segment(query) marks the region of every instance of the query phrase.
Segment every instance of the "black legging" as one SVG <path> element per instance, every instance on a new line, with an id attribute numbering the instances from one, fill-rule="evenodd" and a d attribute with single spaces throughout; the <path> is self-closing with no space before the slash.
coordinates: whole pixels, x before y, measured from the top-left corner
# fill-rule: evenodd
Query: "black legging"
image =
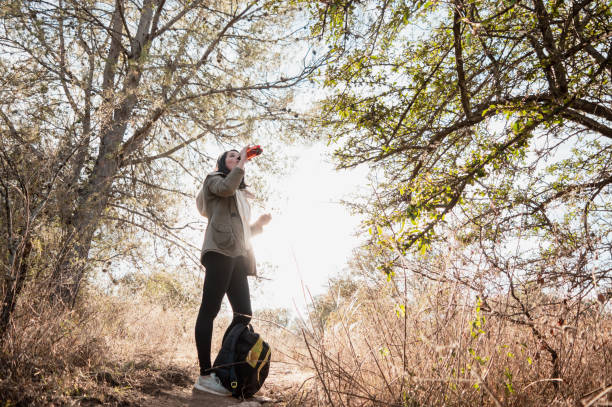
<path id="1" fill-rule="evenodd" d="M 249 288 L 246 274 L 248 265 L 246 257 L 229 257 L 216 252 L 207 252 L 204 256 L 203 262 L 206 269 L 201 307 L 200 307 L 195 327 L 195 337 L 200 367 L 200 375 L 210 374 L 211 362 L 211 345 L 213 326 L 213 322 L 219 311 L 223 298 L 226 292 L 234 314 L 232 322 L 225 332 L 223 339 L 237 323 L 249 323 L 252 315 Z"/>

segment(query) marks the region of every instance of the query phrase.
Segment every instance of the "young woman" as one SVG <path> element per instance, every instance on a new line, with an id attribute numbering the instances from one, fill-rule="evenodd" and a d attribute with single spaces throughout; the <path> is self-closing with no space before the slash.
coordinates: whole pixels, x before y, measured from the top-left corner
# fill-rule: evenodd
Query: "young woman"
<path id="1" fill-rule="evenodd" d="M 242 151 L 232 150 L 224 152 L 217 161 L 217 169 L 207 176 L 196 200 L 199 212 L 208 218 L 208 222 L 201 254 L 201 261 L 206 269 L 202 301 L 195 327 L 195 336 L 200 368 L 200 375 L 194 386 L 198 390 L 220 395 L 232 395 L 222 385 L 211 368 L 211 346 L 213 322 L 219 311 L 223 298 L 226 293 L 233 312 L 233 319 L 224 336 L 237 324 L 250 322 L 252 313 L 247 275 L 256 275 L 256 265 L 249 237 L 261 232 L 263 228 L 272 219 L 269 214 L 262 215 L 255 223 L 250 224 L 250 208 L 247 198 L 251 195 L 246 189 L 244 180 L 247 146 Z"/>

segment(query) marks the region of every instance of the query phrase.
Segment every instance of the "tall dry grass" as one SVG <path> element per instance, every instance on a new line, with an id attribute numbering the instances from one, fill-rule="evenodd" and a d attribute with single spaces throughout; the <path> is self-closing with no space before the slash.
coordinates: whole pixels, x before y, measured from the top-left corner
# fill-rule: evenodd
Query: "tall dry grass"
<path id="1" fill-rule="evenodd" d="M 575 326 L 569 326 L 551 316 L 554 312 L 532 312 L 533 324 L 544 337 L 538 339 L 528 323 L 522 323 L 519 315 L 513 320 L 506 307 L 513 298 L 497 298 L 493 306 L 481 301 L 461 286 L 442 282 L 429 284 L 426 288 L 400 294 L 390 286 L 374 288 L 363 286 L 350 296 L 341 300 L 336 310 L 331 313 L 324 324 L 312 319 L 304 331 L 304 337 L 318 380 L 311 392 L 310 404 L 321 406 L 541 406 L 608 406 L 612 397 L 612 314 L 594 300 L 581 306 L 590 308 Z"/>
<path id="2" fill-rule="evenodd" d="M 468 405 L 521 406 L 551 405 L 594 406 L 610 402 L 612 369 L 612 316 L 603 304 L 594 301 L 580 305 L 585 309 L 577 324 L 569 325 L 559 321 L 554 306 L 532 311 L 532 323 L 544 337 L 538 338 L 530 326 L 519 318 L 508 317 L 512 298 L 503 296 L 483 302 L 460 284 L 432 282 L 416 285 L 411 290 L 399 290 L 393 284 L 381 285 L 358 283 L 336 297 L 332 312 L 315 312 L 293 327 L 283 310 L 256 310 L 252 323 L 258 332 L 270 343 L 273 353 L 271 374 L 261 393 L 271 397 L 281 406 L 464 406 Z M 198 367 L 193 329 L 199 305 L 197 301 L 168 302 L 152 295 L 108 295 L 92 288 L 86 290 L 73 311 L 58 311 L 47 306 L 32 287 L 19 304 L 10 335 L 0 350 L 0 405 L 66 405 L 90 402 L 111 405 L 143 405 L 140 396 L 176 386 L 190 387 L 197 375 Z M 213 353 L 220 348 L 221 337 L 232 315 L 227 307 L 215 321 Z M 557 353 L 554 362 L 550 349 Z"/>
<path id="3" fill-rule="evenodd" d="M 188 309 L 168 308 L 138 296 L 128 298 L 106 295 L 94 289 L 86 289 L 75 308 L 71 310 L 52 307 L 31 287 L 19 303 L 11 328 L 0 350 L 0 402 L 7 406 L 24 405 L 75 404 L 89 401 L 111 405 L 137 405 L 140 392 L 150 393 L 177 385 L 189 385 L 194 362 L 183 356 L 189 343 L 193 343 L 193 335 L 189 328 L 190 319 L 194 318 Z"/>
<path id="4" fill-rule="evenodd" d="M 73 311 L 50 307 L 42 295 L 43 289 L 29 286 L 19 302 L 8 336 L 0 348 L 0 406 L 77 405 L 88 403 L 110 405 L 147 405 L 142 400 L 143 395 L 154 396 L 161 390 L 177 387 L 190 388 L 199 372 L 194 333 L 194 328 L 199 306 L 199 297 L 188 301 L 176 301 L 161 290 L 159 294 L 140 291 L 121 291 L 119 295 L 109 295 L 92 287 L 86 287 Z M 302 343 L 299 336 L 285 327 L 288 321 L 277 318 L 279 310 L 257 310 L 252 323 L 273 348 L 272 362 L 276 369 L 281 365 L 291 371 L 297 371 L 306 365 Z M 231 319 L 231 313 L 226 304 L 215 321 L 212 349 L 213 357 L 221 346 L 221 338 Z"/>

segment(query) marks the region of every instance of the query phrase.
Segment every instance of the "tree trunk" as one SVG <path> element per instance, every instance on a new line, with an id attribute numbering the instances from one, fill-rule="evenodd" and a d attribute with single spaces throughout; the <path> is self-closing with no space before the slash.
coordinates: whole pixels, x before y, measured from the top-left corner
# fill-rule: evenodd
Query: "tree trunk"
<path id="1" fill-rule="evenodd" d="M 114 34 L 109 49 L 109 56 L 104 72 L 103 85 L 105 94 L 121 98 L 103 125 L 100 134 L 101 141 L 96 162 L 92 172 L 77 200 L 76 209 L 67 226 L 67 233 L 63 245 L 66 249 L 53 274 L 52 282 L 55 286 L 52 297 L 56 303 L 59 299 L 65 306 L 73 307 L 84 276 L 87 270 L 87 262 L 93 236 L 101 220 L 108 203 L 113 183 L 121 164 L 120 152 L 127 126 L 137 102 L 137 91 L 142 75 L 141 65 L 144 61 L 140 60 L 149 40 L 148 35 L 153 15 L 153 0 L 148 0 L 144 2 L 137 31 L 131 43 L 131 51 L 128 61 L 128 69 L 120 94 L 112 91 L 115 74 L 115 65 L 119 55 L 120 37 Z M 113 19 L 113 26 L 121 33 L 122 27 L 120 16 L 121 6 L 117 3 Z"/>
<path id="2" fill-rule="evenodd" d="M 18 251 L 19 255 L 17 259 L 13 262 L 13 266 L 9 275 L 3 282 L 5 294 L 2 303 L 0 315 L 0 343 L 2 343 L 7 333 L 11 318 L 25 281 L 28 268 L 27 261 L 31 251 L 32 246 L 28 237 L 23 244 L 23 248 Z"/>

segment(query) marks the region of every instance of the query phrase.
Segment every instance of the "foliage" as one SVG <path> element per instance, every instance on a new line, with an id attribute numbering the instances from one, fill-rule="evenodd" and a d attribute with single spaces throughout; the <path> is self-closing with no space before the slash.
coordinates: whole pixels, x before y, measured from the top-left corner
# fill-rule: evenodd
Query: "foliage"
<path id="1" fill-rule="evenodd" d="M 160 305 L 165 309 L 171 308 L 176 309 L 187 307 L 194 308 L 200 303 L 201 297 L 200 289 L 195 287 L 194 284 L 187 281 L 180 275 L 167 272 L 155 272 L 147 275 L 139 272 L 134 272 L 125 275 L 117 281 L 120 297 L 127 297 L 138 296 L 151 303 Z"/>
<path id="2" fill-rule="evenodd" d="M 48 280 L 54 300 L 73 306 L 80 290 L 95 271 L 120 264 L 121 259 L 159 261 L 159 248 L 177 247 L 185 261 L 198 264 L 198 246 L 189 242 L 190 233 L 201 232 L 201 226 L 179 221 L 182 214 L 172 208 L 179 201 L 193 198 L 188 183 L 200 184 L 220 149 L 245 143 L 274 129 L 277 135 L 281 123 L 296 118 L 286 108 L 293 90 L 321 60 L 306 58 L 302 66 L 288 73 L 283 60 L 301 53 L 296 46 L 303 36 L 295 22 L 296 8 L 284 1 L 248 2 L 223 2 L 158 0 L 93 2 L 68 0 L 49 2 L 12 0 L 0 3 L 0 66 L 3 72 L 0 96 L 2 231 L 2 304 L 14 304 L 29 272 L 27 263 L 30 245 L 47 255 L 48 262 L 35 277 Z M 154 241 L 156 245 L 151 251 L 142 241 Z M 10 314 L 14 306 L 2 309 L 2 315 Z M 40 232 L 44 229 L 49 232 L 44 239 Z"/>
<path id="3" fill-rule="evenodd" d="M 328 41 L 332 60 L 323 72 L 322 82 L 329 95 L 322 105 L 321 125 L 327 130 L 340 168 L 370 165 L 372 194 L 350 206 L 367 215 L 370 243 L 363 256 L 372 259 L 399 295 L 391 306 L 406 340 L 410 343 L 408 315 L 415 306 L 410 297 L 423 295 L 422 291 L 406 294 L 407 283 L 415 280 L 461 288 L 471 304 L 478 298 L 476 318 L 471 317 L 469 341 L 483 342 L 494 320 L 528 339 L 529 350 L 538 346 L 550 363 L 540 371 L 546 381 L 547 400 L 566 397 L 572 390 L 571 370 L 579 365 L 557 333 L 578 330 L 612 298 L 610 193 L 612 181 L 612 49 L 610 45 L 612 14 L 609 2 L 597 0 L 562 2 L 535 0 L 490 1 L 482 0 L 361 2 L 342 0 L 307 4 L 315 20 L 312 32 Z M 499 364 L 495 383 L 501 385 L 504 395 L 479 381 L 471 384 L 488 394 L 496 405 L 516 397 L 520 367 Z M 405 359 L 403 349 L 401 363 L 383 370 L 376 364 L 382 389 L 395 381 L 384 376 L 389 369 L 411 374 L 418 352 Z M 484 352 L 476 346 L 461 346 L 461 354 L 475 365 L 492 364 L 492 348 Z M 322 376 L 341 383 L 343 373 L 330 373 L 340 357 L 323 368 Z M 458 369 L 444 371 L 444 375 L 472 380 L 474 376 Z M 462 395 L 462 380 L 443 383 Z M 457 358 L 449 342 L 435 345 Z M 350 378 L 337 394 L 351 394 Z M 433 358 L 421 370 L 437 369 L 439 365 Z M 446 337 L 451 341 L 464 335 L 451 330 Z M 417 331 L 430 319 L 422 317 L 415 323 Z M 444 316 L 457 315 L 448 304 Z M 517 349 L 500 354 L 518 355 Z M 430 395 L 446 394 L 442 388 Z M 378 347 L 365 343 L 373 353 Z M 371 327 L 380 326 L 376 316 Z M 363 398 L 373 396 L 362 389 Z M 432 331 L 429 341 L 440 333 Z M 422 352 L 428 346 L 416 344 Z M 498 332 L 508 332 L 498 324 Z"/>
<path id="4" fill-rule="evenodd" d="M 317 21 L 313 31 L 331 42 L 334 59 L 325 72 L 324 83 L 330 93 L 324 104 L 323 126 L 328 129 L 340 168 L 368 164 L 373 170 L 373 195 L 357 208 L 367 214 L 372 243 L 378 244 L 378 266 L 389 275 L 402 266 L 414 248 L 423 255 L 438 256 L 458 244 L 468 265 L 457 279 L 478 291 L 512 292 L 525 311 L 532 308 L 531 297 L 518 295 L 517 289 L 534 284 L 561 294 L 566 301 L 599 295 L 604 302 L 612 295 L 610 189 L 612 169 L 612 50 L 610 46 L 612 15 L 609 2 L 599 0 L 576 2 L 454 0 L 450 2 L 414 1 L 366 2 L 336 1 L 311 4 L 310 9 Z M 476 264 L 485 269 L 477 283 L 470 279 Z"/>

